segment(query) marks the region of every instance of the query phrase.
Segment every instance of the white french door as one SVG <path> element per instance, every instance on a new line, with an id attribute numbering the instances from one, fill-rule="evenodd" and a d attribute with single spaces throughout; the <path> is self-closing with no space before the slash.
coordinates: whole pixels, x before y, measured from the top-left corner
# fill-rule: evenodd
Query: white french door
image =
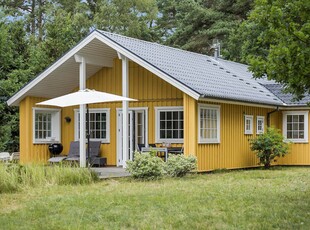
<path id="1" fill-rule="evenodd" d="M 144 145 L 147 141 L 147 108 L 129 108 L 128 115 L 128 125 L 129 135 L 128 137 L 129 145 L 127 153 L 127 159 L 132 161 L 133 157 L 134 150 L 135 152 L 138 148 L 138 144 Z M 121 109 L 118 109 L 117 112 L 117 166 L 122 166 L 124 157 L 123 154 L 123 148 L 122 144 L 123 140 L 123 114 Z"/>

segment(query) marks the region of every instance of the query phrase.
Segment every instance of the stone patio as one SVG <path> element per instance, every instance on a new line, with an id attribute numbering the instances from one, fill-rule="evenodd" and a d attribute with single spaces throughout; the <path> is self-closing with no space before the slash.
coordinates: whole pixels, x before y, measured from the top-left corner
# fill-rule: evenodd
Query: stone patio
<path id="1" fill-rule="evenodd" d="M 100 168 L 90 168 L 97 173 L 98 173 L 99 178 L 102 179 L 112 178 L 127 177 L 131 175 L 127 172 L 126 172 L 124 168 L 120 167 L 104 167 Z"/>

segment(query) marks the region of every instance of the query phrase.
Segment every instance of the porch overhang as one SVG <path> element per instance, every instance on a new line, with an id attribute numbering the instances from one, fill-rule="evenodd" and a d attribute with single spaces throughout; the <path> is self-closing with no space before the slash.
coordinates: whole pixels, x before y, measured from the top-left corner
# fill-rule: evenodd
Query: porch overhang
<path id="1" fill-rule="evenodd" d="M 114 58 L 117 58 L 117 53 L 114 49 L 98 40 L 96 37 L 91 34 L 75 47 L 68 52 L 66 54 L 31 81 L 7 101 L 9 106 L 19 106 L 19 103 L 25 98 L 29 96 L 33 97 L 50 98 L 54 98 L 68 93 L 73 91 L 79 87 L 79 64 L 81 57 L 85 58 L 87 66 L 86 71 L 86 79 L 87 79 L 96 73 L 103 67 L 112 67 Z"/>

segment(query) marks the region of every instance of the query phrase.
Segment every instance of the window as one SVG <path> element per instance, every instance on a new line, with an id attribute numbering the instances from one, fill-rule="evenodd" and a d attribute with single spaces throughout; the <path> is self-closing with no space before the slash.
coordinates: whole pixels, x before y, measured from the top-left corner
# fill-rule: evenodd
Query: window
<path id="1" fill-rule="evenodd" d="M 60 142 L 60 110 L 58 109 L 36 108 L 33 108 L 33 143 L 45 143 Z"/>
<path id="2" fill-rule="evenodd" d="M 257 116 L 256 128 L 256 132 L 257 134 L 261 134 L 264 133 L 264 116 Z"/>
<path id="3" fill-rule="evenodd" d="M 199 107 L 198 113 L 199 133 L 198 132 L 199 139 L 199 143 L 220 143 L 220 106 L 214 105 L 200 104 Z"/>
<path id="4" fill-rule="evenodd" d="M 154 140 L 158 143 L 162 142 L 175 143 L 183 143 L 183 137 L 184 133 L 183 128 L 183 108 L 181 107 L 157 107 L 156 109 L 155 107 L 156 122 L 156 126 L 155 130 L 156 140 Z"/>
<path id="5" fill-rule="evenodd" d="M 90 135 L 90 140 L 93 140 L 100 141 L 103 143 L 109 143 L 110 141 L 110 127 L 109 129 L 110 123 L 110 110 L 108 109 L 89 109 L 89 115 Z M 79 109 L 75 109 L 75 139 L 79 141 L 80 127 L 80 122 Z M 86 126 L 86 130 L 87 132 L 87 128 Z"/>
<path id="6" fill-rule="evenodd" d="M 283 134 L 286 139 L 293 142 L 308 142 L 308 111 L 286 111 L 284 112 L 283 113 Z"/>
<path id="7" fill-rule="evenodd" d="M 244 133 L 247 134 L 253 134 L 253 116 L 251 115 L 246 115 L 243 117 L 245 118 L 244 121 L 245 130 Z"/>

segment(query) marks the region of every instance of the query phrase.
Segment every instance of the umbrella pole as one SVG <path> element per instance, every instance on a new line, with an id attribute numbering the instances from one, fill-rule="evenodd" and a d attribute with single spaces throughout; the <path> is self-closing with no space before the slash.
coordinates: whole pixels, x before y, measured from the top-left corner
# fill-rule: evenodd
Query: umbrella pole
<path id="1" fill-rule="evenodd" d="M 87 135 L 87 157 L 88 169 L 90 166 L 90 161 L 91 163 L 90 154 L 90 125 L 89 112 L 89 108 L 88 104 L 86 104 L 87 110 L 86 119 L 87 117 L 87 132 L 86 137 Z"/>

